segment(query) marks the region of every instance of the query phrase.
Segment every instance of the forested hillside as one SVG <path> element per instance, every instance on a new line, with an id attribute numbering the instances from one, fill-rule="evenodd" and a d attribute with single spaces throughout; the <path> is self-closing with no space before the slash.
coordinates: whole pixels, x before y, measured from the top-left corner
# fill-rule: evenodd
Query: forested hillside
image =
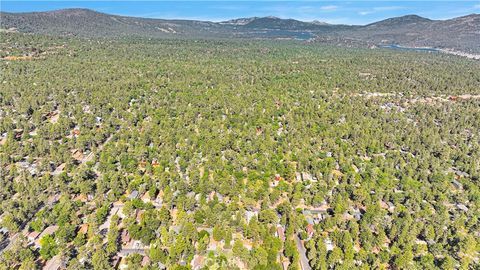
<path id="1" fill-rule="evenodd" d="M 476 14 L 445 20 L 432 20 L 415 15 L 410 15 L 392 18 L 366 25 L 338 25 L 315 22 L 305 22 L 292 19 L 285 19 L 274 17 L 258 17 L 235 19 L 223 22 L 211 22 L 207 21 L 154 19 L 122 16 L 103 13 L 87 9 L 65 9 L 45 12 L 15 13 L 0 12 L 0 29 L 28 33 L 36 33 L 60 36 L 77 36 L 91 38 L 113 38 L 132 37 L 155 38 L 184 38 L 193 39 L 198 38 L 209 39 L 213 38 L 268 39 L 294 39 L 309 40 L 332 45 L 352 47 L 370 47 L 382 44 L 396 44 L 415 47 L 434 47 L 444 49 L 449 49 L 462 52 L 480 54 L 480 15 Z"/>
<path id="2" fill-rule="evenodd" d="M 340 48 L 289 41 L 254 41 L 126 39 L 117 40 L 56 37 L 0 32 L 0 269 L 110 269 L 126 267 L 130 269 L 308 269 L 445 269 L 478 269 L 480 245 L 480 62 L 447 55 L 399 51 Z"/>

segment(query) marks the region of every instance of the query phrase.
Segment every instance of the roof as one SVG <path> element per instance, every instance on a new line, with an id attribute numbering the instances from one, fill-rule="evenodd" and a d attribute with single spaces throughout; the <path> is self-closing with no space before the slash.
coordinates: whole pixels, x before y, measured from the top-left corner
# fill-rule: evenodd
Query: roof
<path id="1" fill-rule="evenodd" d="M 128 231 L 125 229 L 124 229 L 121 234 L 121 242 L 124 243 L 128 243 L 130 241 L 130 237 Z"/>
<path id="2" fill-rule="evenodd" d="M 195 255 L 191 262 L 192 269 L 194 270 L 198 270 L 203 265 L 205 257 L 200 255 Z"/>
<path id="3" fill-rule="evenodd" d="M 312 224 L 308 224 L 306 228 L 307 234 L 309 235 L 313 235 L 315 231 L 313 226 Z"/>
<path id="4" fill-rule="evenodd" d="M 285 237 L 284 230 L 282 226 L 278 226 L 277 229 L 277 233 L 279 238 L 281 239 L 285 239 Z"/>
<path id="5" fill-rule="evenodd" d="M 40 234 L 39 232 L 35 231 L 31 232 L 27 235 L 28 240 L 29 239 L 35 240 Z"/>
<path id="6" fill-rule="evenodd" d="M 53 225 L 51 226 L 50 226 L 44 229 L 40 235 L 39 238 L 41 238 L 46 235 L 50 235 L 54 233 L 58 230 L 59 226 Z"/>
<path id="7" fill-rule="evenodd" d="M 143 267 L 150 264 L 150 260 L 148 256 L 144 256 L 142 260 L 141 264 Z"/>
<path id="8" fill-rule="evenodd" d="M 61 268 L 62 262 L 60 255 L 58 255 L 47 261 L 47 262 L 43 268 L 43 270 L 57 270 Z"/>
<path id="9" fill-rule="evenodd" d="M 88 230 L 89 225 L 85 223 L 85 224 L 80 225 L 79 229 L 79 233 L 85 234 L 89 231 Z"/>
<path id="10" fill-rule="evenodd" d="M 139 192 L 137 190 L 133 190 L 128 196 L 128 199 L 134 199 L 138 198 Z"/>

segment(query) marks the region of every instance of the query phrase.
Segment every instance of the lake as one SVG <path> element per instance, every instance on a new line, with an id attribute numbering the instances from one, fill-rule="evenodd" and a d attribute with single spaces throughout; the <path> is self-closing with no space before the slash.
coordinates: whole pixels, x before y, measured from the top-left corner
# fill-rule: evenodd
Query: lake
<path id="1" fill-rule="evenodd" d="M 407 47 L 395 44 L 392 44 L 388 45 L 378 45 L 379 48 L 384 48 L 402 50 L 416 51 L 423 52 L 440 52 L 439 49 L 426 47 Z"/>

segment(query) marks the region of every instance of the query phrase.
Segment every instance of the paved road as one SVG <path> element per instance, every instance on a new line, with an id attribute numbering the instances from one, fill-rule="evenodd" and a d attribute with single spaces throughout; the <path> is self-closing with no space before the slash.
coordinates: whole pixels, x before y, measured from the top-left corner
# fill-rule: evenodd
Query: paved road
<path id="1" fill-rule="evenodd" d="M 303 244 L 296 234 L 295 233 L 294 237 L 300 257 L 300 262 L 302 270 L 311 270 L 311 267 L 310 267 L 308 258 L 306 256 L 306 250 L 303 245 Z"/>

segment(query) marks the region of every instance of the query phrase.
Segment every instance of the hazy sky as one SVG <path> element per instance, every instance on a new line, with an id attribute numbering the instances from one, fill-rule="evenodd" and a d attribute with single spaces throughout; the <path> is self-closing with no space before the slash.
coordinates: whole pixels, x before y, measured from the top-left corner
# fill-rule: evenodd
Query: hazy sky
<path id="1" fill-rule="evenodd" d="M 122 15 L 154 18 L 177 19 L 193 19 L 219 21 L 242 17 L 263 16 L 275 16 L 283 18 L 292 18 L 307 21 L 317 20 L 332 23 L 355 24 L 365 24 L 391 17 L 411 14 L 415 14 L 433 19 L 444 19 L 476 13 L 480 13 L 480 0 L 472 1 L 366 1 L 359 0 L 343 1 L 204 1 L 38 1 L 34 0 L 26 1 L 6 1 L 0 0 L 0 11 L 14 12 L 44 11 L 65 8 L 88 8 L 107 13 Z"/>

